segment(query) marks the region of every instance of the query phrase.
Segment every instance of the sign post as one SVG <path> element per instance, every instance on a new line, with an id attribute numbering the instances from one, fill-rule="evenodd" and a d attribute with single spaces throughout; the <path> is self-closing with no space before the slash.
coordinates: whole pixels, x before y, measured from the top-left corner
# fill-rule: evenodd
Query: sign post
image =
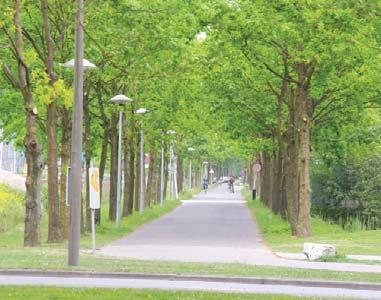
<path id="1" fill-rule="evenodd" d="M 98 168 L 91 167 L 89 168 L 89 172 L 90 200 L 91 220 L 92 242 L 92 253 L 95 254 L 96 252 L 95 228 L 95 209 L 99 209 L 100 207 L 100 195 L 99 174 L 99 170 Z"/>

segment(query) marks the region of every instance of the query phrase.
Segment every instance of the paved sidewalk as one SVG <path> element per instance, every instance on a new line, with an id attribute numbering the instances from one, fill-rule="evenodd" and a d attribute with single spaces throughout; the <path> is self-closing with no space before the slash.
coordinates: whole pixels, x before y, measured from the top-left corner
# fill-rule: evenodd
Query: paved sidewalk
<path id="1" fill-rule="evenodd" d="M 209 191 L 206 195 L 202 192 L 189 201 L 184 201 L 182 205 L 170 213 L 157 220 L 144 225 L 138 230 L 124 238 L 102 248 L 98 253 L 102 255 L 121 257 L 143 260 L 163 260 L 185 262 L 225 263 L 238 263 L 254 265 L 262 265 L 309 269 L 322 269 L 336 271 L 364 272 L 381 273 L 381 265 L 372 265 L 345 263 L 311 262 L 307 261 L 286 259 L 275 255 L 272 251 L 263 244 L 261 236 L 257 226 L 253 220 L 249 210 L 246 206 L 239 191 L 233 194 L 228 191 L 225 184 Z"/>

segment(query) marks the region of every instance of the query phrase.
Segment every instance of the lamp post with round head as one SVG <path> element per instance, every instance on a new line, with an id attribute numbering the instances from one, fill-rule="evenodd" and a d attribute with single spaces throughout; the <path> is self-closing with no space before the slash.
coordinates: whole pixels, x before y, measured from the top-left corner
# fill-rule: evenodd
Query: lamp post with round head
<path id="1" fill-rule="evenodd" d="M 121 173 L 122 139 L 122 125 L 123 113 L 122 109 L 119 109 L 119 129 L 118 142 L 117 175 L 117 188 L 116 211 L 116 225 L 119 229 L 120 224 L 121 212 Z M 128 102 L 132 102 L 133 100 L 124 95 L 120 94 L 119 94 L 110 99 L 109 101 L 111 104 L 118 105 L 119 107 L 123 106 Z"/>
<path id="2" fill-rule="evenodd" d="M 70 226 L 68 244 L 68 264 L 74 266 L 79 265 L 79 252 L 80 234 L 81 212 L 82 182 L 82 171 L 81 167 L 82 151 L 82 137 L 83 115 L 83 76 L 84 70 L 92 69 L 96 67 L 96 66 L 83 58 L 84 47 L 83 42 L 83 0 L 78 0 L 78 12 L 77 16 L 75 37 L 76 43 L 76 57 L 60 66 L 74 69 L 74 100 L 72 118 L 72 134 L 71 157 L 71 166 L 70 179 L 71 185 L 69 189 L 68 197 L 70 205 Z"/>

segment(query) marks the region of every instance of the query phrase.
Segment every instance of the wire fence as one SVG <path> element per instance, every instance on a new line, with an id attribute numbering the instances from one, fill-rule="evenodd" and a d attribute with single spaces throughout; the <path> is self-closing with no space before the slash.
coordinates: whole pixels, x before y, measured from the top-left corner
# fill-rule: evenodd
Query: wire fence
<path id="1" fill-rule="evenodd" d="M 17 174 L 21 174 L 25 173 L 26 160 L 24 154 L 15 150 L 13 146 L 10 144 L 0 143 L 0 171 L 2 170 L 11 172 Z"/>

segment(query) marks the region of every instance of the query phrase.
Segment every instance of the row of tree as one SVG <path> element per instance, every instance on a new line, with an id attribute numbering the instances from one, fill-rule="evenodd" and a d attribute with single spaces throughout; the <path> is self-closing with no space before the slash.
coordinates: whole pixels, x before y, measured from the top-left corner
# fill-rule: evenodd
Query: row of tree
<path id="1" fill-rule="evenodd" d="M 202 11 L 203 1 L 188 3 L 181 1 L 87 1 L 85 11 L 85 57 L 93 62 L 98 68 L 85 72 L 84 99 L 84 143 L 83 147 L 86 185 L 82 203 L 82 231 L 90 230 L 88 168 L 92 162 L 100 168 L 101 188 L 109 171 L 109 197 L 102 202 L 107 203 L 109 220 L 115 220 L 118 143 L 117 135 L 118 111 L 107 102 L 114 95 L 124 93 L 135 100 L 123 108 L 123 146 L 122 150 L 124 177 L 123 216 L 128 216 L 139 209 L 139 147 L 141 120 L 134 113 L 138 107 L 146 107 L 152 112 L 145 117 L 145 142 L 149 160 L 146 189 L 146 206 L 158 202 L 160 186 L 160 151 L 163 140 L 165 151 L 165 192 L 168 176 L 169 136 L 165 134 L 169 129 L 175 130 L 178 191 L 184 188 L 185 159 L 192 159 L 196 184 L 201 181 L 201 164 L 204 159 L 209 161 L 209 168 L 214 167 L 217 177 L 222 173 L 224 164 L 230 156 L 229 149 L 236 149 L 237 145 L 226 145 L 209 124 L 210 116 L 204 105 L 201 85 L 203 68 L 195 65 L 195 57 L 201 45 L 196 35 L 203 26 L 198 12 Z M 48 208 L 48 242 L 58 242 L 68 237 L 68 209 L 66 205 L 66 184 L 67 168 L 70 164 L 71 134 L 71 119 L 73 70 L 63 68 L 60 64 L 72 59 L 76 3 L 57 0 L 37 0 L 33 1 L 7 0 L 0 4 L 2 15 L 0 40 L 2 61 L 1 96 L 2 111 L 0 121 L 6 139 L 14 141 L 23 148 L 27 159 L 26 208 L 24 246 L 34 246 L 40 243 L 40 233 L 42 172 L 47 164 Z M 187 151 L 188 147 L 196 148 L 193 154 Z M 101 222 L 99 210 L 96 217 L 97 223 Z"/>
<path id="2" fill-rule="evenodd" d="M 314 1 L 247 1 L 243 0 L 215 5 L 209 32 L 209 58 L 212 64 L 206 77 L 209 83 L 208 89 L 224 101 L 211 101 L 211 105 L 225 121 L 223 126 L 230 132 L 232 137 L 240 139 L 248 161 L 249 172 L 256 161 L 263 165 L 256 189 L 261 191 L 261 200 L 275 212 L 288 218 L 294 236 L 311 236 L 311 161 L 319 162 L 324 156 L 335 151 L 335 145 L 325 139 L 324 132 L 337 130 L 338 137 L 343 127 L 349 124 L 358 124 L 360 120 L 369 120 L 369 107 L 379 105 L 381 92 L 378 74 L 380 70 L 380 17 L 381 7 L 379 1 L 334 1 L 330 0 Z"/>
<path id="3" fill-rule="evenodd" d="M 205 159 L 217 171 L 217 176 L 231 174 L 231 163 L 242 158 L 246 160 L 251 184 L 253 184 L 252 164 L 259 161 L 262 165 L 261 177 L 255 183 L 263 201 L 276 212 L 288 218 L 294 235 L 311 236 L 310 212 L 311 200 L 310 172 L 312 162 L 328 162 L 337 148 L 336 139 L 343 138 L 343 129 L 359 123 L 367 124 L 370 117 L 378 116 L 377 106 L 380 100 L 379 72 L 380 68 L 380 1 L 337 0 L 301 1 L 280 0 L 268 2 L 264 0 L 208 1 L 94 1 L 86 1 L 85 25 L 85 56 L 98 67 L 85 73 L 84 100 L 84 159 L 86 168 L 93 162 L 100 167 L 100 181 L 104 182 L 110 172 L 110 188 L 108 200 L 109 218 L 114 220 L 116 204 L 117 131 L 118 111 L 107 102 L 113 95 L 124 93 L 135 100 L 123 108 L 123 142 L 124 190 L 123 215 L 127 216 L 138 209 L 139 181 L 139 163 L 138 147 L 141 122 L 133 112 L 141 106 L 153 111 L 145 117 L 146 149 L 150 159 L 147 181 L 147 205 L 158 200 L 160 148 L 164 139 L 167 169 L 169 138 L 165 133 L 170 129 L 175 130 L 179 189 L 182 190 L 186 158 L 192 158 L 197 171 Z M 14 140 L 24 149 L 27 159 L 25 245 L 34 246 L 40 242 L 41 175 L 46 162 L 48 169 L 48 193 L 49 243 L 67 238 L 66 167 L 70 164 L 71 118 L 73 71 L 59 66 L 73 57 L 75 3 L 56 0 L 7 0 L 0 3 L 1 17 L 0 51 L 2 64 L 0 122 L 7 140 Z M 88 228 L 88 184 L 83 202 L 83 231 Z M 192 154 L 186 150 L 189 146 L 196 149 Z"/>

